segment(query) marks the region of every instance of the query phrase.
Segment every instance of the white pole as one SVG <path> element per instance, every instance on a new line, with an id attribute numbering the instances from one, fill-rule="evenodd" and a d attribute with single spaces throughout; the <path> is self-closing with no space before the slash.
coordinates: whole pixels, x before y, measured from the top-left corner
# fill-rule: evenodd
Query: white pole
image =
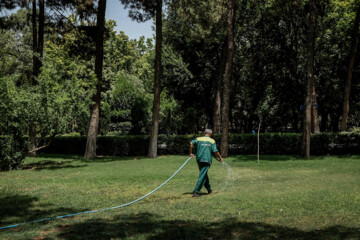
<path id="1" fill-rule="evenodd" d="M 259 117 L 259 122 L 257 138 L 258 142 L 257 155 L 258 163 L 260 163 L 259 155 L 260 153 L 260 139 L 259 137 L 260 133 L 261 123 L 262 119 L 260 114 Z"/>

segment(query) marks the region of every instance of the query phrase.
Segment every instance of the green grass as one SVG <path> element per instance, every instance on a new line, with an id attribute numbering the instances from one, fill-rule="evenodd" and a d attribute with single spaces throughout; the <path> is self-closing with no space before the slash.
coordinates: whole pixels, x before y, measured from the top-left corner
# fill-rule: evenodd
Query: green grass
<path id="1" fill-rule="evenodd" d="M 235 156 L 225 160 L 234 170 L 234 181 L 227 179 L 227 169 L 216 161 L 211 167 L 209 174 L 214 194 L 204 195 L 197 199 L 192 198 L 191 193 L 196 182 L 198 170 L 194 159 L 171 181 L 157 192 L 140 202 L 128 207 L 28 225 L 7 230 L 0 230 L 0 239 L 305 239 L 360 239 L 360 156 L 326 157 L 315 157 L 310 160 L 300 160 L 293 156 L 262 156 L 261 164 L 256 164 L 256 156 Z M 187 156 L 164 156 L 156 159 L 107 157 L 93 160 L 85 160 L 77 156 L 42 155 L 37 158 L 27 158 L 24 170 L 5 172 L 0 172 L 0 226 L 71 213 L 120 205 L 146 194 L 167 179 L 186 160 Z"/>

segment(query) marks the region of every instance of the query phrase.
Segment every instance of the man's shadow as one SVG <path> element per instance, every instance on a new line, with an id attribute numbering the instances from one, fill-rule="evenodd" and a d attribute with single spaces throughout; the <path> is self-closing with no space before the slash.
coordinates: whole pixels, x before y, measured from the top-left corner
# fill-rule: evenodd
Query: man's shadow
<path id="1" fill-rule="evenodd" d="M 183 193 L 183 195 L 191 195 L 194 193 L 192 192 L 185 192 L 187 193 Z M 210 195 L 207 193 L 199 193 L 199 195 Z"/>

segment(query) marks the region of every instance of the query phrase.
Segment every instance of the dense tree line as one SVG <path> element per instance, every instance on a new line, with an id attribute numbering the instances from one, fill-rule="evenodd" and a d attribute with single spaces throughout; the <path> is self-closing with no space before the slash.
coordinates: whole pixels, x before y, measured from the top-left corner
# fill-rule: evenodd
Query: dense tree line
<path id="1" fill-rule="evenodd" d="M 154 39 L 129 39 L 124 32 L 114 32 L 115 21 L 106 21 L 106 0 L 93 1 L 1 0 L 0 5 L 0 47 L 1 111 L 0 134 L 5 135 L 14 133 L 29 135 L 30 154 L 35 154 L 37 150 L 48 145 L 53 137 L 59 134 L 79 134 L 88 136 L 85 157 L 96 157 L 96 135 L 150 134 L 149 157 L 157 157 L 157 134 L 184 134 L 195 133 L 210 127 L 221 134 L 222 152 L 227 156 L 227 140 L 230 133 L 247 133 L 258 128 L 261 119 L 261 132 L 303 132 L 302 156 L 309 157 L 310 133 L 349 131 L 360 126 L 359 61 L 358 39 L 360 16 L 360 2 L 356 0 L 276 0 L 272 1 L 250 0 L 213 0 L 151 1 L 127 0 L 117 1 L 129 8 L 129 17 L 137 21 L 155 21 Z"/>

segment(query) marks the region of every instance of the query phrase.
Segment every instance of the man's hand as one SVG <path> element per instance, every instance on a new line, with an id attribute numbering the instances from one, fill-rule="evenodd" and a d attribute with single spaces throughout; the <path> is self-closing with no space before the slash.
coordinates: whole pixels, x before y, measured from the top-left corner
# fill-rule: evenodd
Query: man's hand
<path id="1" fill-rule="evenodd" d="M 192 159 L 194 156 L 194 154 L 192 154 L 192 150 L 193 146 L 192 142 L 190 142 L 189 149 L 189 154 Z"/>
<path id="2" fill-rule="evenodd" d="M 220 152 L 215 152 L 216 157 L 219 159 L 219 162 L 223 162 L 223 159 L 219 153 Z"/>

